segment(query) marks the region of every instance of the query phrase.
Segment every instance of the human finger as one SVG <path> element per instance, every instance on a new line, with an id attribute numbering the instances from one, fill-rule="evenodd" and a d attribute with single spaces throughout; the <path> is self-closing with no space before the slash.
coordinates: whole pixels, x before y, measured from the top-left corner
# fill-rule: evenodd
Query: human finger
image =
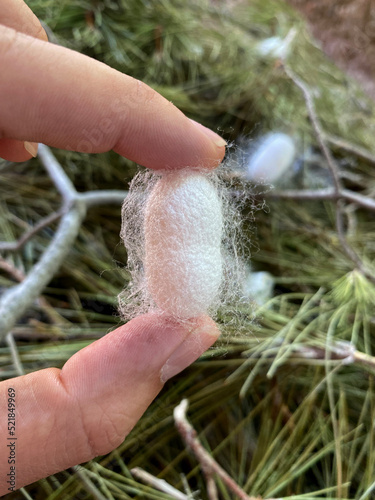
<path id="1" fill-rule="evenodd" d="M 13 139 L 5 138 L 0 139 L 0 157 L 12 162 L 20 162 L 29 160 L 32 157 L 37 157 L 38 145 L 39 144 L 26 141 L 21 141 Z"/>
<path id="2" fill-rule="evenodd" d="M 43 42 L 0 26 L 0 67 L 6 67 L 0 82 L 0 103 L 2 111 L 0 117 L 0 136 L 25 141 L 42 142 L 55 147 L 89 153 L 97 153 L 113 149 L 120 154 L 144 166 L 156 169 L 177 168 L 187 166 L 213 168 L 219 164 L 225 154 L 225 141 L 213 132 L 191 121 L 171 103 L 145 84 L 88 57 L 63 47 Z"/>
<path id="3" fill-rule="evenodd" d="M 0 19 L 0 24 L 6 26 L 24 34 L 46 41 L 48 41 L 47 35 L 39 20 L 23 0 L 2 0 L 0 7 L 1 16 Z"/>
<path id="4" fill-rule="evenodd" d="M 16 30 L 17 31 L 45 41 L 49 41 L 47 35 L 39 20 L 23 0 L 2 0 L 0 7 L 0 24 Z M 27 161 L 31 156 L 36 156 L 37 150 L 37 143 L 31 143 L 9 139 L 0 139 L 0 156 L 10 161 Z"/>
<path id="5" fill-rule="evenodd" d="M 50 368 L 0 383 L 0 403 L 3 415 L 7 414 L 8 389 L 14 390 L 16 411 L 14 436 L 10 441 L 4 418 L 0 422 L 0 439 L 2 458 L 0 462 L 0 477 L 5 479 L 10 469 L 5 451 L 9 451 L 8 443 L 14 443 L 16 460 L 15 489 L 34 481 L 111 451 L 121 443 L 159 391 L 166 380 L 189 365 L 217 339 L 219 332 L 214 322 L 207 315 L 183 324 L 157 314 L 147 314 L 136 318 L 83 349 L 70 358 L 61 370 Z M 0 495 L 8 492 L 9 484 L 3 479 L 0 485 Z"/>

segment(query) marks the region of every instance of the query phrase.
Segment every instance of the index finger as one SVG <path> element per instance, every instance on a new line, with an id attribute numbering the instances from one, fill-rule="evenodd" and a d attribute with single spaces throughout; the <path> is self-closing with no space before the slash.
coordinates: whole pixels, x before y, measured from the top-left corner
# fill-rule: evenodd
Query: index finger
<path id="1" fill-rule="evenodd" d="M 1 12 L 0 23 L 3 25 L 25 34 L 42 40 L 49 41 L 46 33 L 37 17 L 25 3 L 23 0 L 1 0 Z"/>
<path id="2" fill-rule="evenodd" d="M 88 57 L 65 48 L 47 43 L 0 26 L 0 67 L 5 67 L 0 83 L 0 136 L 25 141 L 42 142 L 55 147 L 89 153 L 98 153 L 113 149 L 120 154 L 144 166 L 156 169 L 177 168 L 186 166 L 212 168 L 219 164 L 225 153 L 225 141 L 213 132 L 195 124 L 172 104 L 145 84 Z"/>
<path id="3" fill-rule="evenodd" d="M 48 41 L 46 33 L 37 17 L 25 3 L 23 0 L 2 0 L 0 7 L 0 24 L 16 30 L 20 32 L 43 40 Z M 10 139 L 0 138 L 0 156 L 11 161 L 23 161 L 29 159 L 31 155 L 35 156 L 38 144 L 19 141 Z"/>

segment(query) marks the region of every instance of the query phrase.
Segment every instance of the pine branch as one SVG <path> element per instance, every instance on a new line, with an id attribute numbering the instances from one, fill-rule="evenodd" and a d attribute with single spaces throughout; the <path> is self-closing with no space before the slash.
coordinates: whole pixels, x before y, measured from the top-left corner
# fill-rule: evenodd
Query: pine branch
<path id="1" fill-rule="evenodd" d="M 341 189 L 337 194 L 334 188 L 325 188 L 327 189 L 307 190 L 272 190 L 267 193 L 267 198 L 278 198 L 304 200 L 330 200 L 335 201 L 339 198 L 352 202 L 369 210 L 375 211 L 375 200 L 358 193 L 345 189 Z"/>
<path id="2" fill-rule="evenodd" d="M 200 463 L 207 477 L 208 470 L 211 477 L 214 473 L 219 476 L 232 492 L 242 500 L 261 500 L 261 497 L 250 497 L 214 459 L 204 448 L 197 437 L 197 433 L 187 419 L 186 414 L 188 407 L 188 400 L 184 399 L 174 410 L 174 418 L 176 426 L 187 447 L 191 449 Z M 208 486 L 212 489 L 212 484 Z"/>
<path id="3" fill-rule="evenodd" d="M 61 166 L 48 147 L 41 144 L 39 148 L 39 157 L 57 189 L 61 193 L 63 201 L 62 208 L 41 221 L 31 230 L 27 232 L 16 242 L 6 249 L 19 248 L 28 240 L 44 227 L 61 216 L 58 228 L 52 240 L 39 261 L 24 278 L 20 284 L 14 286 L 6 291 L 0 299 L 0 339 L 4 338 L 40 294 L 58 270 L 72 246 L 78 234 L 88 207 L 105 203 L 121 203 L 127 194 L 127 191 L 93 191 L 79 194 Z M 3 249 L 7 246 L 3 241 L 0 245 Z"/>
<path id="4" fill-rule="evenodd" d="M 286 65 L 284 65 L 284 70 L 291 80 L 299 87 L 303 94 L 310 119 L 314 129 L 316 137 L 328 165 L 332 178 L 334 186 L 332 195 L 336 202 L 336 227 L 338 236 L 343 249 L 347 256 L 354 264 L 359 271 L 375 284 L 375 277 L 373 272 L 366 267 L 359 256 L 349 244 L 346 238 L 344 227 L 343 198 L 342 194 L 344 190 L 340 176 L 339 169 L 334 159 L 325 139 L 325 135 L 316 112 L 312 95 L 306 84 Z"/>

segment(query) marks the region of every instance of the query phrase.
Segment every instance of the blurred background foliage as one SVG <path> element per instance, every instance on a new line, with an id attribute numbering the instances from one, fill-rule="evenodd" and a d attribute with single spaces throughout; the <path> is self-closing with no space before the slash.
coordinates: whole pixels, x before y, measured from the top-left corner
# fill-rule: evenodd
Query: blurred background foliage
<path id="1" fill-rule="evenodd" d="M 374 364 L 342 361 L 338 347 L 349 350 L 349 341 L 365 355 L 374 356 L 375 344 L 374 283 L 357 271 L 342 249 L 335 227 L 335 208 L 331 201 L 262 200 L 268 194 L 257 194 L 257 187 L 244 183 L 240 189 L 250 190 L 262 209 L 256 211 L 251 227 L 244 227 L 244 237 L 252 236 L 252 269 L 271 272 L 275 283 L 274 295 L 262 306 L 243 301 L 235 310 L 220 309 L 218 318 L 223 334 L 221 340 L 196 363 L 169 383 L 119 449 L 84 466 L 87 475 L 106 499 L 139 498 L 162 499 L 171 497 L 133 479 L 128 469 L 137 465 L 183 490 L 199 491 L 195 498 L 207 498 L 205 482 L 196 459 L 185 448 L 174 427 L 172 411 L 182 398 L 190 399 L 189 415 L 204 445 L 249 495 L 277 498 L 371 499 L 375 494 L 375 419 Z M 304 175 L 306 152 L 314 152 L 315 169 L 325 169 L 308 116 L 302 93 L 286 74 L 279 58 L 259 50 L 261 41 L 279 36 L 280 42 L 293 31 L 287 62 L 313 91 L 317 113 L 325 132 L 355 146 L 350 154 L 334 142 L 331 148 L 342 171 L 346 187 L 373 198 L 375 193 L 374 154 L 374 106 L 357 85 L 328 60 L 310 36 L 302 18 L 284 2 L 271 0 L 193 1 L 174 0 L 28 0 L 28 4 L 45 25 L 51 41 L 89 55 L 149 84 L 192 118 L 219 132 L 230 144 L 228 155 L 236 170 L 260 135 L 276 129 L 292 135 L 298 145 L 299 169 Z M 120 324 L 115 299 L 127 280 L 126 253 L 120 240 L 120 207 L 104 206 L 91 208 L 67 260 L 32 309 L 13 330 L 25 373 L 49 366 L 60 366 L 76 351 Z M 0 240 L 12 242 L 44 216 L 58 209 L 60 198 L 37 158 L 25 164 L 0 163 Z M 126 188 L 139 167 L 113 153 L 94 155 L 62 151 L 54 151 L 78 190 Z M 70 469 L 13 494 L 10 498 L 24 498 L 27 492 L 34 499 L 96 498 Z M 373 265 L 375 253 L 374 213 L 353 205 L 346 205 L 347 240 L 364 262 Z M 3 252 L 3 260 L 26 275 L 51 240 L 56 224 L 42 230 L 17 253 Z M 3 379 L 17 375 L 8 346 L 0 345 L 0 375 Z M 0 288 L 13 286 L 18 277 L 8 271 L 0 271 Z M 220 499 L 235 498 L 219 480 Z M 356 147 L 369 151 L 367 159 L 355 152 Z M 309 187 L 297 175 L 295 187 Z"/>

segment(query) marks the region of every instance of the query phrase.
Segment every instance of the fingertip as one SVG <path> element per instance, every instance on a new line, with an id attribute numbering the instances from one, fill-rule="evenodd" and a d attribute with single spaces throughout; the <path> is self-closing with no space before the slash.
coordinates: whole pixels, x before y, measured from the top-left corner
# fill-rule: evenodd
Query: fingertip
<path id="1" fill-rule="evenodd" d="M 5 137 L 14 137 L 41 142 L 54 147 L 88 153 L 99 153 L 112 149 L 123 156 L 153 170 L 177 169 L 187 167 L 213 169 L 219 165 L 225 155 L 225 141 L 212 131 L 190 120 L 170 102 L 148 86 L 103 64 L 68 49 L 41 41 L 47 39 L 43 29 L 35 20 L 34 33 L 40 40 L 18 33 L 16 38 L 12 30 L 0 25 L 8 50 L 0 51 L 1 64 L 7 68 L 6 78 L 0 81 L 0 94 L 9 98 L 3 100 L 0 118 L 0 127 Z M 15 161 L 25 161 L 31 157 L 14 145 L 2 157 Z M 55 70 L 51 73 L 51 66 L 56 60 Z M 19 77 L 21 70 L 23 75 L 22 82 Z"/>
<path id="2" fill-rule="evenodd" d="M 38 143 L 26 141 L 24 143 L 24 148 L 31 156 L 35 158 L 37 156 L 38 148 Z"/>
<path id="3" fill-rule="evenodd" d="M 210 129 L 192 119 L 189 119 L 189 125 L 192 130 L 191 149 L 200 151 L 200 155 L 197 164 L 186 163 L 185 166 L 206 168 L 211 170 L 217 168 L 222 161 L 225 155 L 225 150 L 227 143 L 222 137 Z M 197 137 L 197 131 L 199 135 Z"/>
<path id="4" fill-rule="evenodd" d="M 190 122 L 207 137 L 212 141 L 214 145 L 220 148 L 227 146 L 227 142 L 220 136 L 216 133 L 210 129 L 190 118 Z"/>
<path id="5" fill-rule="evenodd" d="M 160 373 L 160 379 L 162 383 L 164 383 L 171 378 L 182 371 L 195 361 L 208 349 L 213 345 L 220 335 L 220 330 L 214 321 L 208 316 L 202 316 L 194 320 L 194 327 L 185 339 L 172 354 L 163 366 Z"/>
<path id="6" fill-rule="evenodd" d="M 0 141 L 0 157 L 8 161 L 15 162 L 22 162 L 27 161 L 36 156 L 37 150 L 37 143 L 33 143 L 21 141 L 13 139 L 6 138 L 2 138 Z"/>
<path id="7" fill-rule="evenodd" d="M 27 4 L 22 0 L 1 0 L 1 24 L 8 27 L 12 28 L 17 31 L 44 41 L 48 41 L 48 37 L 41 23 L 38 18 Z"/>
<path id="8" fill-rule="evenodd" d="M 41 28 L 37 36 L 40 40 L 48 42 L 49 40 L 48 36 L 45 30 L 41 24 Z"/>

